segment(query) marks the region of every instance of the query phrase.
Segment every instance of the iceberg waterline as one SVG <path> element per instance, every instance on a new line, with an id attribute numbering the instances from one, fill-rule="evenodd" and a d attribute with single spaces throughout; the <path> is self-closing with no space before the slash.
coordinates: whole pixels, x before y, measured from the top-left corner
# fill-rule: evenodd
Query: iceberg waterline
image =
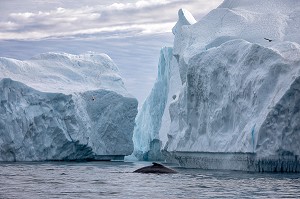
<path id="1" fill-rule="evenodd" d="M 275 171 L 299 171 L 300 139 L 299 125 L 300 121 L 298 110 L 300 106 L 298 98 L 300 67 L 300 37 L 295 34 L 299 32 L 300 16 L 300 2 L 295 0 L 283 1 L 272 0 L 268 1 L 237 1 L 225 0 L 220 6 L 196 23 L 187 10 L 180 10 L 178 21 L 173 29 L 174 38 L 173 56 L 170 60 L 169 71 L 176 71 L 174 76 L 168 74 L 165 79 L 181 79 L 175 84 L 167 84 L 173 89 L 158 99 L 163 99 L 167 96 L 168 105 L 163 101 L 165 109 L 160 121 L 156 123 L 159 130 L 151 131 L 151 136 L 147 135 L 146 124 L 135 129 L 144 129 L 138 137 L 145 137 L 142 151 L 146 155 L 151 149 L 151 145 L 153 141 L 162 143 L 160 150 L 169 157 L 177 159 L 182 166 L 189 167 L 202 167 L 201 161 L 207 160 L 207 153 L 211 153 L 211 159 L 221 160 L 222 154 L 234 154 L 226 157 L 234 157 L 239 160 L 240 153 L 245 155 L 242 170 Z M 150 107 L 162 106 L 161 101 L 150 98 L 156 90 L 160 89 L 155 85 L 149 97 L 143 105 Z M 153 115 L 143 122 L 150 123 L 158 119 Z M 139 118 L 143 118 L 147 113 L 142 110 L 139 114 Z M 189 153 L 194 154 L 191 159 Z"/>
<path id="2" fill-rule="evenodd" d="M 98 160 L 121 159 L 126 155 L 131 154 L 133 150 L 132 133 L 134 126 L 134 119 L 137 113 L 137 100 L 126 91 L 122 80 L 118 73 L 118 68 L 107 55 L 101 54 L 72 55 L 64 53 L 47 53 L 35 57 L 30 60 L 22 61 L 5 58 L 0 59 L 1 78 L 0 85 L 0 161 L 30 161 L 53 160 L 72 160 L 93 159 Z"/>

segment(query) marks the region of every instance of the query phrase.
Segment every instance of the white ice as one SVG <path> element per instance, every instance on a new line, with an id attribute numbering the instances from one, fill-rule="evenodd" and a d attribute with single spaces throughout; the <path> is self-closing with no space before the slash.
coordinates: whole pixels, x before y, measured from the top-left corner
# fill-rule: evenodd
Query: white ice
<path id="1" fill-rule="evenodd" d="M 0 161 L 25 161 L 58 160 L 99 159 L 119 159 L 132 153 L 133 149 L 132 134 L 134 126 L 134 119 L 137 113 L 137 100 L 128 93 L 118 72 L 118 68 L 107 55 L 90 53 L 82 55 L 72 55 L 64 53 L 46 53 L 24 61 L 6 58 L 0 58 L 0 155 Z"/>
<path id="2" fill-rule="evenodd" d="M 141 134 L 150 134 L 142 137 L 159 138 L 162 143 L 161 148 L 171 152 L 179 151 L 196 152 L 253 152 L 260 156 L 266 156 L 286 154 L 300 155 L 299 112 L 300 106 L 299 102 L 300 50 L 300 39 L 299 35 L 300 27 L 300 0 L 273 0 L 265 1 L 255 0 L 251 1 L 243 0 L 225 0 L 219 7 L 213 10 L 196 23 L 188 11 L 180 10 L 178 21 L 173 29 L 175 37 L 173 51 L 174 56 L 170 61 L 170 66 L 181 79 L 168 85 L 167 98 L 174 95 L 174 99 L 162 106 L 158 100 L 152 99 L 146 100 L 145 104 L 150 107 L 165 107 L 163 114 L 156 123 L 160 129 L 154 133 L 145 128 Z M 138 117 L 150 117 L 143 122 L 152 122 L 156 115 L 154 112 L 150 115 L 142 109 Z M 149 149 L 149 139 L 143 143 L 144 153 Z M 153 90 L 161 90 L 155 85 L 150 96 L 153 95 Z M 166 99 L 163 96 L 157 99 Z M 149 125 L 143 123 L 143 127 Z M 165 145 L 166 136 L 168 141 Z M 140 128 L 139 124 L 136 129 Z"/>

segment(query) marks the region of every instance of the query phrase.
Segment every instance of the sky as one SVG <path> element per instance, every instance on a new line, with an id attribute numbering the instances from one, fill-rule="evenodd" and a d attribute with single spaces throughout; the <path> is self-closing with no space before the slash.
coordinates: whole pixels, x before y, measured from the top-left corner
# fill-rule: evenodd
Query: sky
<path id="1" fill-rule="evenodd" d="M 23 60 L 29 59 L 38 54 L 48 52 L 64 52 L 74 54 L 79 54 L 88 52 L 105 53 L 109 55 L 118 66 L 128 91 L 139 100 L 139 105 L 141 105 L 150 92 L 157 75 L 157 66 L 159 58 L 160 49 L 165 46 L 172 47 L 174 38 L 171 31 L 177 20 L 177 13 L 180 8 L 184 8 L 190 11 L 197 21 L 210 11 L 218 6 L 223 0 L 121 0 L 117 1 L 105 0 L 84 0 L 80 1 L 68 0 L 0 0 L 0 57 L 8 57 Z"/>

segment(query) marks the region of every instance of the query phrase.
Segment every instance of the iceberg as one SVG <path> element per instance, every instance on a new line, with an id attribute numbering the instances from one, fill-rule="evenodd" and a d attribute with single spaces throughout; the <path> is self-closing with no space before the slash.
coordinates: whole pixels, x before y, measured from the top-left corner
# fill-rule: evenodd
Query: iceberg
<path id="1" fill-rule="evenodd" d="M 172 48 L 165 47 L 161 49 L 158 67 L 158 75 L 153 88 L 151 92 L 143 104 L 142 108 L 138 113 L 136 119 L 136 125 L 134 129 L 133 137 L 134 147 L 134 155 L 140 160 L 159 160 L 163 159 L 162 155 L 160 151 L 162 147 L 167 141 L 167 133 L 162 129 L 168 130 L 169 123 L 168 114 L 164 114 L 165 110 L 166 112 L 172 98 L 169 94 L 172 90 L 172 85 L 177 85 L 180 80 L 178 71 L 177 74 L 178 78 L 176 80 L 176 71 L 174 67 L 176 64 L 173 59 Z"/>
<path id="2" fill-rule="evenodd" d="M 80 55 L 74 55 L 63 53 L 45 53 L 24 61 L 7 58 L 0 58 L 0 161 L 33 161 L 56 160 L 104 160 L 121 159 L 126 155 L 132 154 L 133 149 L 132 134 L 134 126 L 134 119 L 137 113 L 137 100 L 127 92 L 117 67 L 107 55 L 91 53 Z"/>
<path id="3" fill-rule="evenodd" d="M 300 37 L 296 35 L 299 31 L 300 17 L 300 2 L 296 0 L 281 1 L 277 0 L 263 1 L 255 0 L 250 2 L 246 0 L 225 0 L 219 7 L 213 10 L 200 20 L 196 22 L 188 11 L 180 10 L 178 14 L 179 18 L 173 30 L 175 36 L 173 50 L 174 59 L 172 59 L 170 67 L 179 74 L 180 81 L 174 85 L 168 84 L 174 89 L 166 95 L 175 97 L 164 110 L 162 118 L 169 120 L 160 123 L 167 124 L 158 135 L 159 141 L 163 142 L 160 149 L 167 159 L 173 158 L 182 166 L 192 168 L 245 170 L 252 171 L 275 171 L 300 172 L 300 164 L 299 157 L 300 153 L 299 110 L 300 48 Z M 167 142 L 160 139 L 167 137 Z M 157 101 L 152 100 L 153 107 Z"/>

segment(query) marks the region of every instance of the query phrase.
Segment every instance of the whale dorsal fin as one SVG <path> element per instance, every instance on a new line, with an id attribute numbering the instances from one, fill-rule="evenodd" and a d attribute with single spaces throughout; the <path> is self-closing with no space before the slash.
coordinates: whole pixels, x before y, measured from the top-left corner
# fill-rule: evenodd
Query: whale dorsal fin
<path id="1" fill-rule="evenodd" d="M 152 162 L 153 166 L 164 166 L 160 164 L 155 162 Z"/>

